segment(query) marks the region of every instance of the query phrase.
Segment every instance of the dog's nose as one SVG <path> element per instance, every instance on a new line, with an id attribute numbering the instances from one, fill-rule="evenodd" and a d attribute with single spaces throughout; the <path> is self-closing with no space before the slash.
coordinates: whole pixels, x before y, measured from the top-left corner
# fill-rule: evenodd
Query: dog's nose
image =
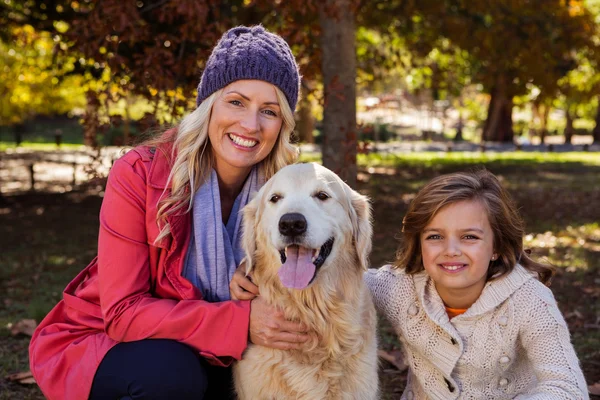
<path id="1" fill-rule="evenodd" d="M 305 218 L 302 214 L 298 213 L 288 213 L 283 215 L 280 219 L 279 224 L 279 230 L 282 235 L 287 236 L 297 236 L 303 234 L 306 230 L 307 226 L 307 222 Z"/>

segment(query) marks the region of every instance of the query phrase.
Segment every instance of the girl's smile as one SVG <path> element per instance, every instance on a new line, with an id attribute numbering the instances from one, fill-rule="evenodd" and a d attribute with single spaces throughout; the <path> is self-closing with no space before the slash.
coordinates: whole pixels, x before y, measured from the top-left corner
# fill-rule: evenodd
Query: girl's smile
<path id="1" fill-rule="evenodd" d="M 467 308 L 474 303 L 479 296 L 487 280 L 488 268 L 494 252 L 494 237 L 485 208 L 479 200 L 469 200 L 453 203 L 444 207 L 438 211 L 424 229 L 420 236 L 423 264 L 425 269 L 434 282 L 437 290 L 446 305 L 453 308 Z"/>
<path id="2" fill-rule="evenodd" d="M 459 263 L 444 263 L 440 264 L 441 269 L 442 268 L 446 271 L 451 273 L 460 271 L 467 267 L 467 264 Z"/>

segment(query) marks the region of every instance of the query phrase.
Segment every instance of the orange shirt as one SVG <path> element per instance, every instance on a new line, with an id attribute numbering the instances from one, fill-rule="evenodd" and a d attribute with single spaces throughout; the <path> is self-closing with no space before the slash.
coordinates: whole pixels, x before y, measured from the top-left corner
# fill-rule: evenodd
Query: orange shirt
<path id="1" fill-rule="evenodd" d="M 456 316 L 460 315 L 467 311 L 467 309 L 461 309 L 451 308 L 446 306 L 445 308 L 449 318 L 451 319 L 455 317 Z"/>

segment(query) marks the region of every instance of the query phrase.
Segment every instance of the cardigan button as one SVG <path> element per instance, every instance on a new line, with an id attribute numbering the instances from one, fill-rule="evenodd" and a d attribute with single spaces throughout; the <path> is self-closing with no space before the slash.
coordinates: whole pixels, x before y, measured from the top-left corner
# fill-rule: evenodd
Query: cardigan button
<path id="1" fill-rule="evenodd" d="M 498 324 L 502 326 L 506 326 L 508 323 L 508 318 L 506 316 L 502 316 L 498 318 Z"/>
<path id="2" fill-rule="evenodd" d="M 500 363 L 502 364 L 506 364 L 510 362 L 510 358 L 507 356 L 502 356 L 499 360 Z"/>
<path id="3" fill-rule="evenodd" d="M 503 387 L 507 386 L 509 382 L 508 379 L 504 378 L 502 378 L 499 382 L 499 386 Z"/>
<path id="4" fill-rule="evenodd" d="M 406 395 L 407 400 L 412 400 L 414 399 L 414 395 L 412 391 L 408 391 L 407 393 L 407 397 Z"/>
<path id="5" fill-rule="evenodd" d="M 409 314 L 413 316 L 417 315 L 419 310 L 416 304 L 413 304 L 409 307 L 408 312 Z"/>
<path id="6" fill-rule="evenodd" d="M 454 345 L 458 344 L 457 343 L 456 338 L 455 340 L 452 336 L 451 341 L 451 343 Z"/>

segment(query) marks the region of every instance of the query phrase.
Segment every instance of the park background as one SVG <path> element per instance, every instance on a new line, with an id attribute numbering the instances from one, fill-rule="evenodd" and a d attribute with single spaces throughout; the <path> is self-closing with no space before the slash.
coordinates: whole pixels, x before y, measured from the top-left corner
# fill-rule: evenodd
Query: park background
<path id="1" fill-rule="evenodd" d="M 171 126 L 194 107 L 196 85 L 212 47 L 224 31 L 239 24 L 260 24 L 282 35 L 291 45 L 303 74 L 302 97 L 297 110 L 297 133 L 303 160 L 320 161 L 373 201 L 375 242 L 370 262 L 374 268 L 393 259 L 404 213 L 419 187 L 438 174 L 484 166 L 498 175 L 516 199 L 527 226 L 526 245 L 535 257 L 557 266 L 557 274 L 551 286 L 569 326 L 592 396 L 600 390 L 600 1 L 552 0 L 387 0 L 272 0 L 122 0 L 82 1 L 0 0 L 0 261 L 0 399 L 43 399 L 29 372 L 27 347 L 32 329 L 59 299 L 66 284 L 95 256 L 99 213 L 106 177 L 114 160 L 142 138 Z M 379 321 L 382 399 L 400 399 L 407 371 L 394 334 L 386 320 Z"/>

